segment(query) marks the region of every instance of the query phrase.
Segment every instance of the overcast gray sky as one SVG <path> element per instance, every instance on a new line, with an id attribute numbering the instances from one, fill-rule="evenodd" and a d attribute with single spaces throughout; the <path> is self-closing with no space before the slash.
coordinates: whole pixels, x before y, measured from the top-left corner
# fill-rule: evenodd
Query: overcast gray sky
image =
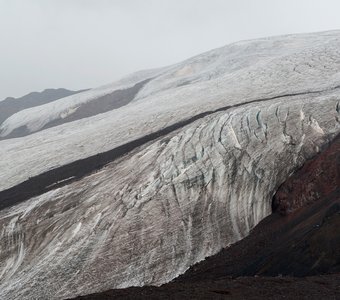
<path id="1" fill-rule="evenodd" d="M 111 82 L 129 73 L 142 69 L 157 67 L 177 62 L 199 53 L 239 40 L 281 34 L 320 31 L 340 28 L 340 0 L 334 0 L 0 0 L 0 99 L 10 96 L 18 97 L 32 91 L 38 91 L 48 88 L 64 87 L 71 89 L 94 87 Z"/>

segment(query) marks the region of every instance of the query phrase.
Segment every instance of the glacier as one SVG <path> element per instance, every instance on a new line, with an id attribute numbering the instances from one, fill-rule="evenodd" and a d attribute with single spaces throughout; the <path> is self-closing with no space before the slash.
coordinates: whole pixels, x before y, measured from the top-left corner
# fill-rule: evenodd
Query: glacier
<path id="1" fill-rule="evenodd" d="M 2 192 L 15 187 L 29 179 L 79 160 L 86 164 L 89 158 L 155 133 L 151 138 L 102 166 L 79 178 L 63 178 L 56 187 L 24 201 L 0 210 L 1 235 L 0 254 L 0 297 L 8 299 L 58 299 L 128 286 L 159 285 L 171 280 L 196 263 L 245 237 L 260 221 L 271 213 L 272 198 L 279 186 L 308 159 L 316 154 L 340 133 L 340 30 L 319 33 L 282 36 L 240 42 L 207 52 L 172 66 L 135 73 L 116 83 L 60 99 L 48 104 L 24 110 L 12 115 L 0 125 L 0 184 L 0 205 Z M 45 129 L 48 123 L 74 113 L 83 105 L 118 90 L 126 89 L 148 79 L 130 103 L 113 110 Z M 5 138 L 14 130 L 25 125 L 31 133 L 21 138 Z M 176 124 L 171 131 L 162 130 Z"/>

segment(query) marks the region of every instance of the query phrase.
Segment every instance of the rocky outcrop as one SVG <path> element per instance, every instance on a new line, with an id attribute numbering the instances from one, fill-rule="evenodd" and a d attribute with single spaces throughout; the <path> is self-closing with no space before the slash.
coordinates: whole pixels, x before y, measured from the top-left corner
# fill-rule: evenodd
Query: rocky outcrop
<path id="1" fill-rule="evenodd" d="M 275 196 L 273 203 L 273 210 L 278 211 L 282 214 L 287 214 L 299 208 L 313 203 L 321 199 L 325 199 L 340 187 L 340 137 L 337 137 L 330 147 L 323 151 L 317 158 L 307 162 L 302 169 L 298 171 L 291 177 L 280 187 Z"/>
<path id="2" fill-rule="evenodd" d="M 125 86 L 134 86 L 142 77 L 153 78 L 143 86 L 128 104 L 107 112 L 46 129 L 22 138 L 0 142 L 1 166 L 5 171 L 0 174 L 0 203 L 4 201 L 0 215 L 1 237 L 0 250 L 0 296 L 7 299 L 64 298 L 92 292 L 137 285 L 158 285 L 169 281 L 181 274 L 194 264 L 247 236 L 252 228 L 271 213 L 273 196 L 281 184 L 295 171 L 333 140 L 340 131 L 339 116 L 339 32 L 293 36 L 245 42 L 218 49 L 173 66 L 131 77 L 124 82 Z M 37 116 L 26 110 L 26 118 L 20 121 L 37 130 L 58 116 L 61 111 L 78 103 L 86 103 L 102 96 L 104 92 L 100 89 L 88 93 L 85 97 L 66 105 L 63 99 L 57 111 L 50 111 L 51 105 L 41 108 L 42 115 Z M 19 119 L 12 118 L 6 125 L 12 128 L 18 126 Z"/>

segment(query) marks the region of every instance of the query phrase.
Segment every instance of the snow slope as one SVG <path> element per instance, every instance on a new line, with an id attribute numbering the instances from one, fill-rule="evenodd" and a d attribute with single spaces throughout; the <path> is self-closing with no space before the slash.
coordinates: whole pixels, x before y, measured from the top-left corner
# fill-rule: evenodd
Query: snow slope
<path id="1" fill-rule="evenodd" d="M 132 85 L 147 78 L 154 77 L 138 94 L 134 102 L 117 110 L 49 129 L 17 140 L 0 141 L 0 169 L 5 171 L 0 173 L 0 190 L 6 189 L 32 176 L 59 165 L 107 150 L 176 122 L 187 118 L 195 114 L 227 105 L 289 94 L 331 89 L 340 83 L 339 33 L 336 32 L 280 37 L 238 43 L 208 52 L 180 64 L 156 71 L 142 72 L 132 76 L 112 86 L 96 89 L 59 100 L 50 104 L 23 111 L 4 122 L 3 129 L 10 131 L 23 125 L 23 121 L 31 129 L 37 129 L 61 112 L 72 112 L 75 105 L 117 89 Z M 162 74 L 156 76 L 157 71 Z M 47 151 L 52 148 L 56 151 Z M 240 55 L 239 61 L 236 54 Z M 187 84 L 183 85 L 184 80 Z"/>
<path id="2" fill-rule="evenodd" d="M 58 299 L 118 287 L 164 283 L 182 273 L 193 264 L 246 236 L 253 227 L 271 212 L 271 198 L 280 184 L 307 159 L 314 155 L 340 132 L 340 31 L 277 37 L 236 43 L 205 53 L 173 66 L 134 75 L 116 84 L 58 100 L 53 103 L 20 112 L 7 120 L 1 132 L 8 132 L 24 125 L 36 132 L 45 124 L 67 110 L 70 114 L 75 106 L 118 89 L 130 87 L 143 80 L 150 79 L 129 104 L 108 112 L 43 130 L 21 138 L 0 141 L 0 191 L 15 186 L 28 178 L 70 162 L 109 150 L 203 112 L 212 112 L 188 124 L 144 144 L 102 168 L 82 178 L 0 212 L 1 235 L 0 254 L 0 297 L 8 299 Z"/>

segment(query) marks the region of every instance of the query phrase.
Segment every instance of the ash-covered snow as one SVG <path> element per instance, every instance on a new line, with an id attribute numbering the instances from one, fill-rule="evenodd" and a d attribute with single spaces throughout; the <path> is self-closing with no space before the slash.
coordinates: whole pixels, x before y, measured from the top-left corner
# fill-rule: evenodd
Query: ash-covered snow
<path id="1" fill-rule="evenodd" d="M 115 110 L 48 129 L 20 138 L 0 141 L 0 191 L 8 188 L 52 168 L 111 149 L 132 140 L 203 112 L 255 100 L 259 101 L 213 113 L 171 133 L 138 148 L 103 168 L 79 180 L 4 210 L 0 212 L 1 235 L 0 254 L 0 298 L 13 299 L 59 299 L 119 287 L 164 283 L 182 273 L 193 264 L 246 236 L 255 225 L 270 213 L 272 196 L 279 185 L 295 170 L 340 132 L 340 31 L 277 37 L 237 43 L 208 52 L 172 66 L 140 74 L 117 84 L 62 99 L 41 107 L 20 112 L 21 116 L 14 116 L 6 121 L 6 133 L 24 125 L 36 131 L 45 122 L 83 102 L 90 101 L 108 92 L 130 86 L 145 79 L 152 78 L 128 105 Z"/>

